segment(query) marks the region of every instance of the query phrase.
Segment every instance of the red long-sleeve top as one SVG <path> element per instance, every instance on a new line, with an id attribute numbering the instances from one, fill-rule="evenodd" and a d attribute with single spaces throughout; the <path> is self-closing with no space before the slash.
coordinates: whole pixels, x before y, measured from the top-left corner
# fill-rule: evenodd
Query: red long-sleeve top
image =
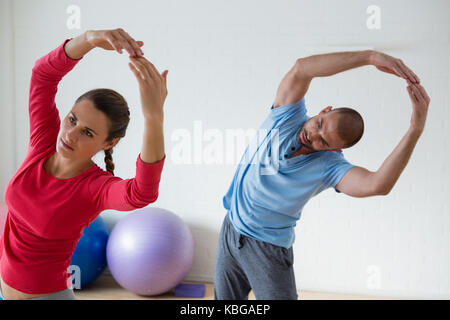
<path id="1" fill-rule="evenodd" d="M 149 164 L 142 161 L 139 154 L 136 161 L 136 176 L 131 179 L 121 179 L 102 169 L 96 165 L 75 177 L 67 179 L 58 179 L 46 172 L 43 167 L 44 162 L 56 151 L 57 139 L 61 122 L 55 100 L 58 83 L 81 60 L 73 60 L 65 55 L 64 46 L 70 39 L 66 39 L 59 47 L 37 60 L 32 70 L 29 97 L 30 137 L 26 158 L 8 184 L 5 193 L 5 200 L 8 210 L 4 231 L 0 240 L 0 275 L 4 282 L 19 291 L 31 294 L 41 294 L 57 292 L 72 287 L 71 277 L 68 269 L 72 255 L 84 230 L 103 210 L 112 209 L 123 211 L 130 211 L 147 206 L 157 199 L 160 179 L 165 158 L 153 164 Z"/>

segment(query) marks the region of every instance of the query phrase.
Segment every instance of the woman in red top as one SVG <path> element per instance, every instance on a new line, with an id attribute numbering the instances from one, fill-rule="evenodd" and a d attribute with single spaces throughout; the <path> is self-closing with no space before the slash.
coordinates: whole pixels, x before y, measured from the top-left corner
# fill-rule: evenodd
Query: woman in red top
<path id="1" fill-rule="evenodd" d="M 160 74 L 151 62 L 143 57 L 143 41 L 136 41 L 122 29 L 110 30 L 88 31 L 73 39 L 68 39 L 57 48 L 35 62 L 32 72 L 29 97 L 30 139 L 26 158 L 6 187 L 5 196 L 8 211 L 4 229 L 0 241 L 0 290 L 5 299 L 74 299 L 71 276 L 68 270 L 72 254 L 85 228 L 105 209 L 129 211 L 144 207 L 157 200 L 160 180 L 165 158 L 163 131 L 163 107 L 167 92 L 166 84 L 167 70 Z M 58 83 L 89 51 L 97 47 L 122 53 L 125 49 L 130 55 L 129 67 L 138 81 L 143 118 L 145 125 L 142 149 L 136 160 L 136 173 L 135 178 L 125 180 L 114 176 L 114 165 L 112 161 L 112 149 L 125 134 L 130 114 L 126 101 L 119 93 L 108 89 L 97 89 L 89 91 L 77 99 L 72 109 L 61 123 L 55 101 Z M 91 158 L 101 150 L 105 152 L 106 172 L 97 166 Z"/>

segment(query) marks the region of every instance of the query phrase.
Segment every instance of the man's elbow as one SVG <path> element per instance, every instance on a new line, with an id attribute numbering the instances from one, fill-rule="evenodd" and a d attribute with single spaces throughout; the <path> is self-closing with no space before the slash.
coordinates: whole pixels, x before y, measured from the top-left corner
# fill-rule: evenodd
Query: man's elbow
<path id="1" fill-rule="evenodd" d="M 378 186 L 380 187 L 376 188 L 375 193 L 374 195 L 381 196 L 386 196 L 391 192 L 392 188 L 391 186 Z"/>
<path id="2" fill-rule="evenodd" d="M 312 79 L 312 77 L 308 74 L 307 69 L 307 63 L 305 59 L 303 58 L 298 58 L 295 63 L 294 68 L 295 72 L 297 76 L 303 78 L 307 78 Z"/>
<path id="3" fill-rule="evenodd" d="M 302 67 L 303 62 L 303 58 L 298 58 L 295 63 L 294 68 L 296 72 L 300 71 Z"/>

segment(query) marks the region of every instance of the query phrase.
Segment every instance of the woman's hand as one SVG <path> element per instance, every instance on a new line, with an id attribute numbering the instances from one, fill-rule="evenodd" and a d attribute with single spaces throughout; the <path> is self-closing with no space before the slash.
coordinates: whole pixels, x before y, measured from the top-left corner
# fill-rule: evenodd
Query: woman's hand
<path id="1" fill-rule="evenodd" d="M 98 47 L 102 48 L 106 50 L 115 50 L 122 55 L 123 49 L 124 49 L 128 52 L 130 56 L 135 57 L 142 57 L 144 54 L 141 48 L 144 43 L 141 41 L 137 41 L 132 38 L 129 34 L 122 29 L 118 28 L 113 30 L 88 30 L 86 33 L 86 41 L 93 47 Z"/>
<path id="2" fill-rule="evenodd" d="M 428 109 L 430 101 L 430 98 L 424 88 L 419 84 L 410 83 L 407 87 L 408 92 L 413 106 L 413 111 L 411 119 L 411 128 L 421 134 L 424 128 L 427 116 Z"/>
<path id="3" fill-rule="evenodd" d="M 406 66 L 401 59 L 398 59 L 388 55 L 380 52 L 374 51 L 371 58 L 371 64 L 381 71 L 396 75 L 404 79 L 413 83 L 420 83 L 420 80 L 417 75 Z"/>
<path id="4" fill-rule="evenodd" d="M 165 70 L 161 75 L 152 63 L 143 57 L 136 58 L 130 57 L 131 62 L 128 65 L 136 77 L 139 85 L 141 100 L 143 114 L 145 119 L 149 120 L 151 119 L 155 119 L 163 121 L 163 106 L 168 93 L 166 83 L 168 70 Z"/>

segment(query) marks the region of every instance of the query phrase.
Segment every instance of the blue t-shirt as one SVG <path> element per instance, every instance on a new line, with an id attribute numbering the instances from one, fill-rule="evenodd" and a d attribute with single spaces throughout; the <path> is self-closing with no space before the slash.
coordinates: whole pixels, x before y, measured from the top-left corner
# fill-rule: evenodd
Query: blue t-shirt
<path id="1" fill-rule="evenodd" d="M 306 115 L 305 98 L 295 103 L 271 109 L 269 115 L 263 123 L 248 146 L 237 168 L 230 187 L 223 199 L 223 204 L 236 230 L 242 234 L 258 240 L 267 242 L 287 248 L 291 247 L 295 239 L 294 227 L 301 214 L 303 208 L 309 199 L 330 187 L 334 188 L 348 170 L 354 166 L 347 161 L 340 152 L 330 151 L 321 151 L 305 155 L 300 155 L 290 158 L 288 157 L 302 145 L 297 142 L 296 136 L 304 122 L 311 118 Z"/>

